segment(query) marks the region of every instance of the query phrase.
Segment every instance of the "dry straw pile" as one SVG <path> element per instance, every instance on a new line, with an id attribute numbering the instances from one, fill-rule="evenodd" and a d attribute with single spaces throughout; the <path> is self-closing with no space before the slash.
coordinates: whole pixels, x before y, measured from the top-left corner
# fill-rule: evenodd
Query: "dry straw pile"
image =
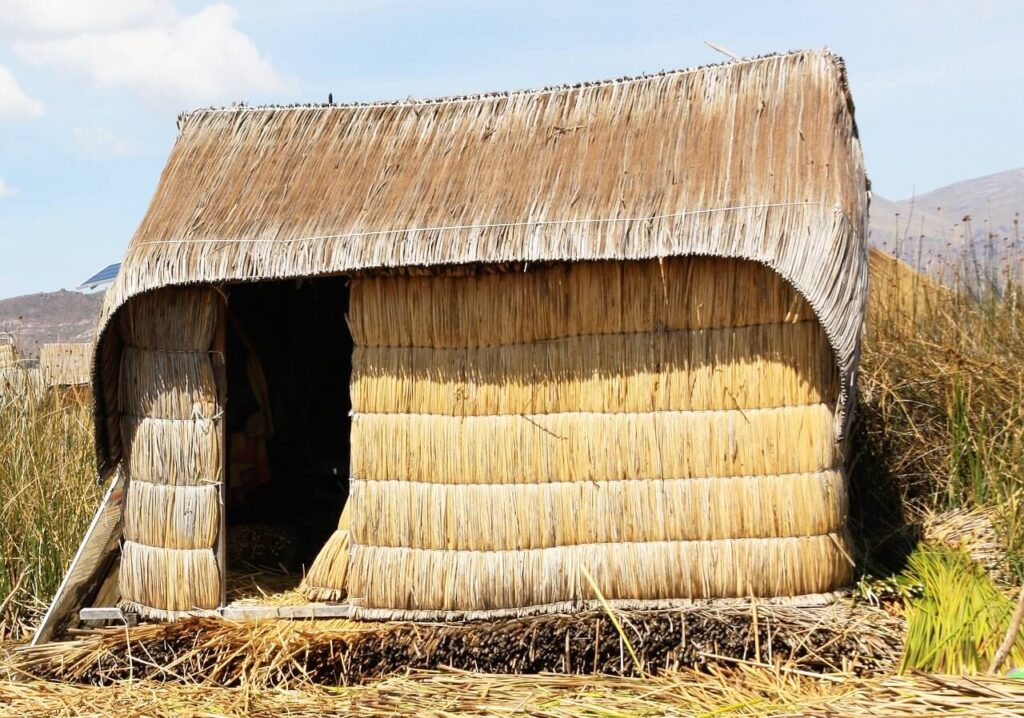
<path id="1" fill-rule="evenodd" d="M 349 320 L 356 347 L 353 360 L 351 492 L 345 522 L 311 569 L 307 584 L 312 598 L 334 600 L 346 597 L 370 616 L 424 618 L 447 612 L 502 614 L 577 603 L 597 597 L 584 577 L 589 571 L 603 597 L 623 601 L 824 595 L 851 580 L 842 449 L 835 434 L 839 377 L 829 342 L 805 300 L 774 272 L 753 263 L 720 259 L 677 258 L 660 261 L 560 264 L 530 271 L 443 276 L 362 277 L 352 282 Z"/>
<path id="2" fill-rule="evenodd" d="M 480 675 L 450 671 L 414 673 L 355 688 L 309 687 L 287 690 L 261 690 L 245 686 L 234 688 L 173 684 L 134 680 L 106 686 L 83 686 L 37 682 L 0 684 L 0 716 L 66 716 L 70 718 L 117 715 L 126 718 L 196 716 L 290 718 L 406 716 L 472 716 L 534 715 L 566 718 L 692 716 L 863 718 L 1018 717 L 1024 705 L 1024 681 L 1001 677 L 911 676 L 865 679 L 841 675 L 822 680 L 768 668 L 741 667 L 711 673 L 682 672 L 643 678 L 598 676 L 572 677 L 543 675 L 532 677 Z"/>

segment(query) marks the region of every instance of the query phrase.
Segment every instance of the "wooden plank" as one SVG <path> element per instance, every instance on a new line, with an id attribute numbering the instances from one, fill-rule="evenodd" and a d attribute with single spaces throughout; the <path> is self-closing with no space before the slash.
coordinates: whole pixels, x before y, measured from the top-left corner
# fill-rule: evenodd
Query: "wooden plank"
<path id="1" fill-rule="evenodd" d="M 82 621 L 121 621 L 127 623 L 128 619 L 126 614 L 118 607 L 86 607 L 79 610 L 79 619 Z"/>
<path id="2" fill-rule="evenodd" d="M 33 646 L 48 642 L 75 616 L 76 612 L 88 599 L 93 590 L 104 577 L 101 573 L 110 565 L 109 558 L 114 551 L 118 550 L 124 497 L 124 479 L 118 470 L 112 479 L 101 504 L 90 525 L 58 589 L 31 642 Z"/>
<path id="3" fill-rule="evenodd" d="M 221 615 L 225 618 L 233 620 L 282 619 L 324 619 L 351 618 L 354 611 L 354 606 L 343 604 L 305 604 L 301 605 L 279 607 L 262 605 L 242 606 L 228 606 L 220 610 Z"/>
<path id="4" fill-rule="evenodd" d="M 227 497 L 226 496 L 228 447 L 227 443 L 226 418 L 227 387 L 228 383 L 226 362 L 228 310 L 228 299 L 225 289 L 217 293 L 220 299 L 216 326 L 210 353 L 218 395 L 218 411 L 220 418 L 217 423 L 221 452 L 221 460 L 219 488 L 219 528 L 216 549 L 216 555 L 221 579 L 219 605 L 223 607 L 227 602 L 227 564 L 226 533 L 227 529 L 226 518 Z"/>
<path id="5" fill-rule="evenodd" d="M 305 604 L 290 606 L 273 606 L 263 605 L 229 606 L 219 609 L 216 613 L 228 620 L 299 619 L 326 619 L 349 618 L 353 616 L 354 606 L 339 604 Z M 132 626 L 137 620 L 136 614 L 125 612 L 116 607 L 88 607 L 79 609 L 79 618 L 83 621 L 122 621 Z"/>

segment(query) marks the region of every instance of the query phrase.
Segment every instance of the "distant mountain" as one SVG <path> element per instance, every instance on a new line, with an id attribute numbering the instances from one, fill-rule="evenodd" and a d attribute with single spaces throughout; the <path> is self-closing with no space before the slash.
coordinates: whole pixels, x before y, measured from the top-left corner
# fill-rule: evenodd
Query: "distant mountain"
<path id="1" fill-rule="evenodd" d="M 32 294 L 0 300 L 0 332 L 8 332 L 14 335 L 22 359 L 32 359 L 37 357 L 40 344 L 54 342 L 84 342 L 93 340 L 103 297 L 103 292 L 89 294 L 62 290 L 57 292 Z"/>
<path id="2" fill-rule="evenodd" d="M 955 255 L 971 249 L 965 240 L 971 236 L 975 253 L 989 252 L 995 256 L 1003 256 L 1015 242 L 1017 255 L 1021 250 L 1020 244 L 1024 239 L 1024 224 L 1015 225 L 1015 220 L 1024 223 L 1024 167 L 952 184 L 913 198 L 894 201 L 875 195 L 870 208 L 869 236 L 872 244 L 902 256 L 912 262 L 916 260 L 919 244 L 924 262 L 931 257 Z"/>

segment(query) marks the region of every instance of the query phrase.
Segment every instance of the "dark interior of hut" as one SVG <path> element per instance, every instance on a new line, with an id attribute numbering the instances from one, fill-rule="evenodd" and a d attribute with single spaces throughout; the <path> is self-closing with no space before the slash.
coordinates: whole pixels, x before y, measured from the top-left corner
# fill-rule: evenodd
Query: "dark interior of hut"
<path id="1" fill-rule="evenodd" d="M 294 588 L 336 526 L 348 492 L 350 409 L 349 385 L 353 345 L 346 321 L 348 290 L 344 276 L 232 285 L 228 295 L 229 317 L 226 346 L 228 385 L 226 409 L 227 460 L 226 507 L 229 600 L 252 592 L 254 582 L 261 591 L 272 592 Z"/>

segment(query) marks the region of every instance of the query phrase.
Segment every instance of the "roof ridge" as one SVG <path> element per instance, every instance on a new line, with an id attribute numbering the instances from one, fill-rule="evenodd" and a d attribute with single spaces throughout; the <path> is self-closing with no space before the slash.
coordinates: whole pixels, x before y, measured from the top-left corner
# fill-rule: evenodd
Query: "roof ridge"
<path id="1" fill-rule="evenodd" d="M 557 84 L 540 87 L 503 91 L 494 91 L 420 99 L 410 97 L 400 100 L 342 103 L 298 103 L 282 105 L 249 105 L 242 103 L 227 106 L 199 108 L 182 112 L 178 115 L 177 124 L 179 130 L 191 118 L 230 113 L 316 110 L 363 109 L 386 107 L 426 106 L 480 101 L 529 95 L 535 96 L 585 88 L 613 86 L 641 82 L 664 77 L 689 74 L 715 68 L 730 68 L 802 55 L 819 54 L 835 62 L 845 78 L 845 67 L 842 59 L 825 46 L 819 50 L 800 49 L 689 67 L 602 80 Z M 845 79 L 842 83 L 845 90 Z"/>

